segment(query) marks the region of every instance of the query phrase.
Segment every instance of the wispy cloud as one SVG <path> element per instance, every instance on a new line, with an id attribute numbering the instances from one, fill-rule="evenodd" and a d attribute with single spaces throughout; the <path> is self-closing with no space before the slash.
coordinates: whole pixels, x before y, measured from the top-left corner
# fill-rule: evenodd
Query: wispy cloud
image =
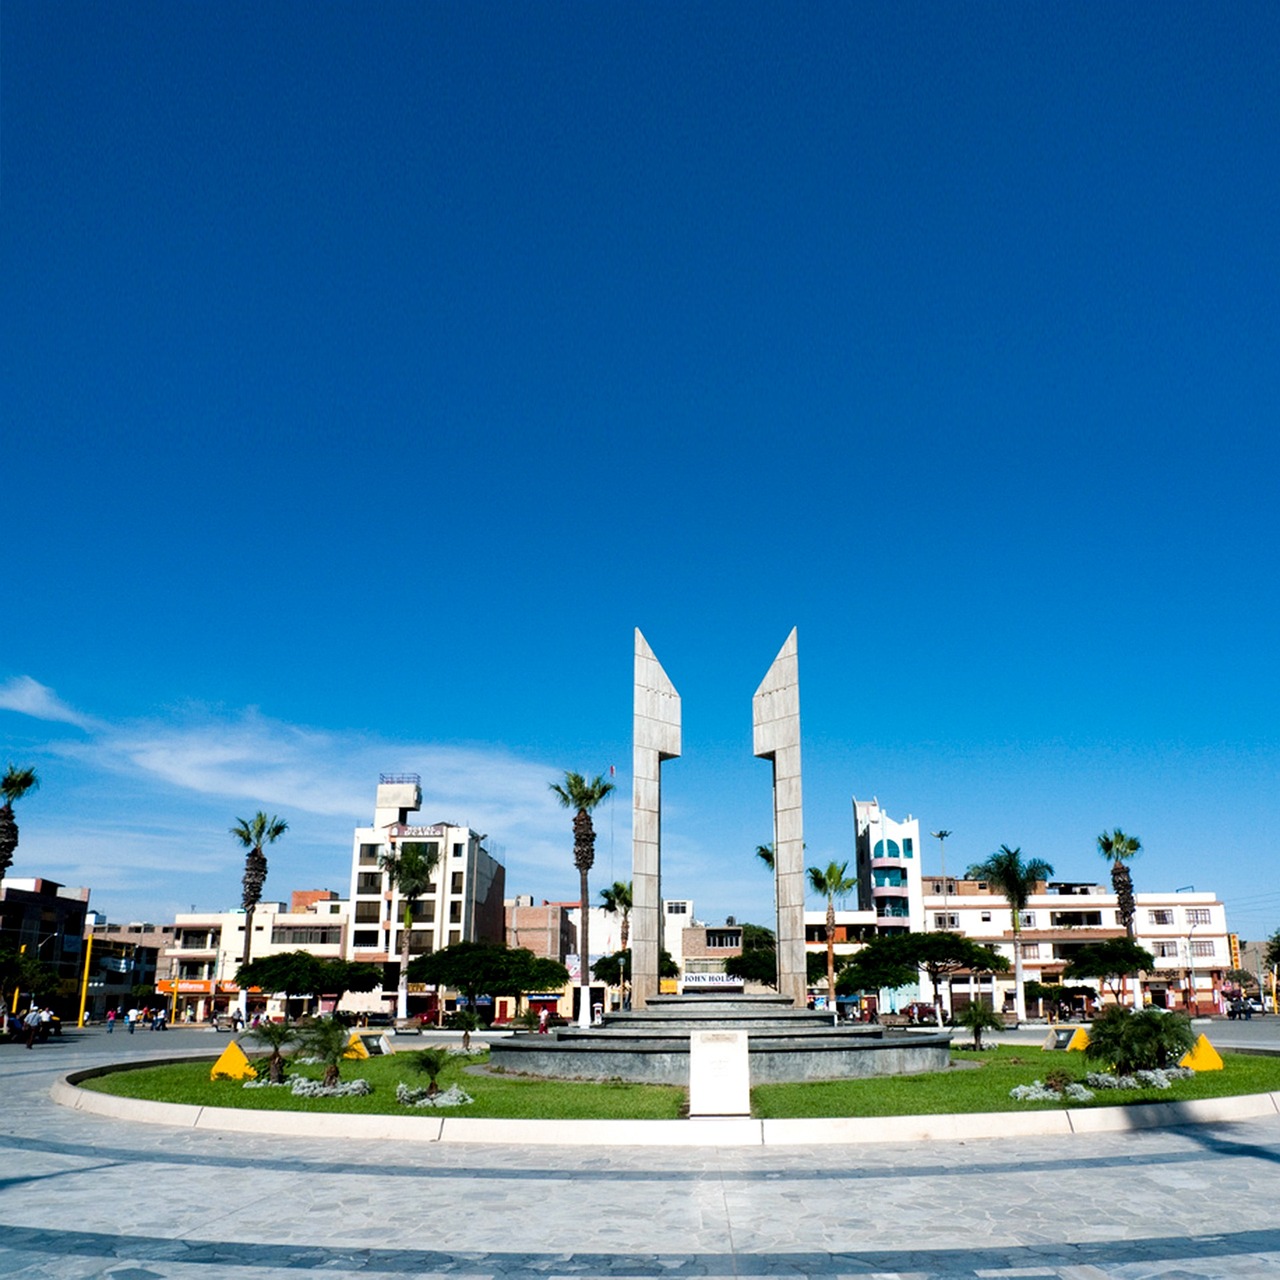
<path id="1" fill-rule="evenodd" d="M 102 727 L 102 723 L 78 711 L 57 697 L 53 689 L 41 684 L 29 676 L 24 675 L 15 677 L 0 685 L 0 709 L 10 710 L 42 720 L 70 724 L 91 732 Z"/>

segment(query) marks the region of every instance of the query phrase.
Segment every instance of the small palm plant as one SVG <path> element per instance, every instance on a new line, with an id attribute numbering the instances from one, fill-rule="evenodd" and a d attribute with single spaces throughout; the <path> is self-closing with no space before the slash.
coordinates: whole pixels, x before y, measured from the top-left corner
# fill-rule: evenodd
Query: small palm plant
<path id="1" fill-rule="evenodd" d="M 298 1038 L 297 1028 L 286 1020 L 279 1022 L 264 1020 L 250 1034 L 251 1038 L 259 1041 L 271 1050 L 268 1060 L 268 1078 L 271 1083 L 283 1083 L 285 1075 L 285 1066 L 284 1049 Z"/>
<path id="2" fill-rule="evenodd" d="M 340 1067 L 349 1050 L 351 1033 L 348 1028 L 335 1018 L 322 1018 L 300 1027 L 298 1037 L 302 1050 L 324 1067 L 323 1085 L 328 1088 L 338 1084 L 340 1079 Z"/>
<path id="3" fill-rule="evenodd" d="M 1137 1071 L 1163 1068 L 1176 1065 L 1179 1059 L 1195 1045 L 1195 1036 L 1188 1018 L 1178 1014 L 1168 1014 L 1151 1009 L 1135 1012 L 1118 1005 L 1110 1005 L 1096 1018 L 1089 1028 L 1089 1042 L 1085 1050 L 1086 1057 L 1113 1066 L 1118 1075 L 1130 1075 Z"/>
<path id="4" fill-rule="evenodd" d="M 459 1009 L 452 1014 L 449 1020 L 449 1026 L 453 1029 L 459 1029 L 463 1030 L 462 1049 L 470 1051 L 472 1032 L 480 1028 L 480 1019 L 474 1011 L 469 1009 Z"/>
<path id="5" fill-rule="evenodd" d="M 433 1098 L 439 1093 L 438 1078 L 449 1061 L 449 1053 L 447 1048 L 438 1046 L 419 1051 L 410 1057 L 411 1066 L 428 1077 L 428 1097 Z"/>
<path id="6" fill-rule="evenodd" d="M 954 1014 L 954 1024 L 972 1032 L 974 1050 L 982 1050 L 982 1034 L 984 1030 L 1001 1030 L 1004 1026 L 1003 1018 L 990 1007 L 981 1001 L 976 999 Z"/>

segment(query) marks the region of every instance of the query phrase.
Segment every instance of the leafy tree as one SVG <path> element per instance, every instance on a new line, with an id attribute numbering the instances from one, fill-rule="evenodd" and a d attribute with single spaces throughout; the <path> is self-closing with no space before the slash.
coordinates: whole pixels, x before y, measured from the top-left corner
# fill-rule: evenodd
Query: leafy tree
<path id="1" fill-rule="evenodd" d="M 428 955 L 421 956 L 411 961 L 408 970 L 410 979 L 460 991 L 472 1009 L 476 1008 L 479 995 L 519 997 L 526 992 L 553 989 L 562 986 L 568 981 L 568 972 L 562 964 L 545 957 L 538 957 L 526 948 L 509 948 L 499 944 L 464 941 Z"/>
<path id="2" fill-rule="evenodd" d="M 900 988 L 915 983 L 918 973 L 918 967 L 912 958 L 903 953 L 901 942 L 909 934 L 877 936 L 849 959 L 837 981 L 837 992 L 845 994 Z"/>
<path id="3" fill-rule="evenodd" d="M 249 1037 L 259 1041 L 270 1049 L 268 1061 L 268 1079 L 275 1084 L 283 1082 L 285 1075 L 285 1061 L 283 1052 L 285 1047 L 297 1039 L 298 1029 L 286 1020 L 281 1022 L 262 1020 L 257 1027 L 248 1033 Z"/>
<path id="4" fill-rule="evenodd" d="M 564 807 L 576 811 L 573 822 L 574 842 L 574 861 L 580 876 L 580 912 L 579 965 L 582 991 L 581 998 L 581 1021 L 585 1025 L 590 1021 L 589 872 L 594 862 L 595 833 L 590 814 L 614 788 L 614 784 L 607 782 L 601 775 L 589 781 L 579 773 L 565 772 L 563 785 L 552 782 L 550 788 Z"/>
<path id="5" fill-rule="evenodd" d="M 745 950 L 739 955 L 728 957 L 725 961 L 725 973 L 741 981 L 755 983 L 776 989 L 778 981 L 776 951 L 773 947 Z"/>
<path id="6" fill-rule="evenodd" d="M 1109 833 L 1105 831 L 1097 837 L 1097 845 L 1101 856 L 1112 864 L 1111 873 L 1112 884 L 1117 898 L 1117 913 L 1120 921 L 1131 941 L 1135 936 L 1135 901 L 1131 874 L 1127 864 L 1141 852 L 1142 846 L 1138 837 L 1127 836 L 1121 829 L 1117 828 Z"/>
<path id="7" fill-rule="evenodd" d="M 633 906 L 631 881 L 615 881 L 613 885 L 599 892 L 605 910 L 608 914 L 621 916 L 621 950 L 627 950 L 629 943 L 629 918 Z"/>
<path id="8" fill-rule="evenodd" d="M 1025 995 L 1023 985 L 1023 966 L 1021 946 L 1021 918 L 1027 902 L 1037 883 L 1053 874 L 1053 867 L 1043 859 L 1023 860 L 1020 849 L 1002 845 L 998 851 L 992 854 L 983 862 L 970 867 L 965 875 L 992 884 L 1006 899 L 1011 907 L 1015 977 L 1015 1014 L 1018 1024 L 1026 1021 Z"/>
<path id="9" fill-rule="evenodd" d="M 5 998 L 12 996 L 15 990 L 27 991 L 32 997 L 46 997 L 52 994 L 59 981 L 56 971 L 33 954 L 11 949 L 0 949 L 0 1012 L 3 1008 Z"/>
<path id="10" fill-rule="evenodd" d="M 1231 969 L 1223 976 L 1226 980 L 1242 990 L 1258 990 L 1257 976 L 1245 969 Z"/>
<path id="11" fill-rule="evenodd" d="M 970 1031 L 973 1037 L 973 1046 L 975 1050 L 982 1050 L 981 1038 L 984 1030 L 1002 1030 L 1004 1025 L 1003 1018 L 984 1002 L 979 1000 L 969 1003 L 954 1014 L 953 1023 Z"/>
<path id="12" fill-rule="evenodd" d="M 39 788 L 39 780 L 33 768 L 19 767 L 9 762 L 6 772 L 0 780 L 0 793 L 4 801 L 0 806 L 0 882 L 10 867 L 19 842 L 19 829 L 13 813 L 13 804 L 25 795 Z"/>
<path id="13" fill-rule="evenodd" d="M 313 995 L 322 988 L 322 962 L 308 951 L 294 950 L 260 958 L 238 966 L 235 979 L 243 992 L 254 986 L 267 993 L 284 992 L 287 1011 L 290 1000 Z"/>
<path id="14" fill-rule="evenodd" d="M 826 974 L 830 1007 L 834 1010 L 836 1006 L 836 974 L 834 944 L 836 923 L 835 914 L 835 902 L 837 898 L 844 899 L 856 886 L 856 878 L 847 874 L 848 862 L 838 863 L 831 861 L 826 868 L 810 867 L 806 869 L 811 889 L 818 895 L 827 899 L 825 927 L 827 953 Z"/>
<path id="15" fill-rule="evenodd" d="M 772 929 L 752 923 L 746 922 L 741 925 L 743 951 L 761 949 L 776 950 L 776 938 Z"/>
<path id="16" fill-rule="evenodd" d="M 242 965 L 250 962 L 253 915 L 261 899 L 267 873 L 267 859 L 263 850 L 264 844 L 272 844 L 288 830 L 287 822 L 274 816 L 268 818 L 264 811 L 259 811 L 250 819 L 238 819 L 229 832 L 247 851 L 243 882 L 242 904 L 246 914 Z"/>
<path id="17" fill-rule="evenodd" d="M 318 963 L 318 984 L 313 994 L 334 995 L 336 1007 L 347 992 L 368 992 L 380 988 L 383 974 L 380 966 L 365 962 L 350 961 L 339 959 L 321 959 Z"/>
<path id="18" fill-rule="evenodd" d="M 591 972 L 596 979 L 608 986 L 620 986 L 630 981 L 631 973 L 631 954 L 629 950 L 616 952 L 602 957 L 593 964 Z M 679 976 L 679 967 L 666 949 L 660 951 L 659 970 L 659 978 L 675 978 Z"/>
<path id="19" fill-rule="evenodd" d="M 1118 1074 L 1129 1075 L 1138 1070 L 1156 1069 L 1176 1065 L 1179 1059 L 1194 1046 L 1195 1036 L 1189 1019 L 1180 1014 L 1171 1014 L 1151 1009 L 1136 1012 L 1120 1005 L 1109 1005 L 1102 1011 L 1089 1027 L 1089 1042 L 1085 1050 L 1086 1057 L 1112 1066 Z"/>
<path id="20" fill-rule="evenodd" d="M 1124 976 L 1155 969 L 1155 956 L 1129 938 L 1116 938 L 1082 946 L 1063 970 L 1063 977 L 1070 979 L 1095 978 L 1111 988 L 1118 1002 Z"/>
<path id="21" fill-rule="evenodd" d="M 1280 930 L 1277 930 L 1267 942 L 1264 954 L 1264 961 L 1267 967 L 1274 969 L 1280 966 Z"/>
<path id="22" fill-rule="evenodd" d="M 340 1067 L 349 1050 L 351 1033 L 341 1021 L 335 1018 L 321 1018 L 300 1026 L 298 1036 L 300 1047 L 304 1054 L 315 1059 L 325 1068 L 323 1083 L 327 1088 L 339 1083 Z"/>
<path id="23" fill-rule="evenodd" d="M 1004 956 L 990 948 L 960 935 L 948 932 L 925 933 L 897 935 L 900 953 L 928 973 L 933 987 L 935 1014 L 939 1027 L 944 1023 L 940 997 L 940 983 L 943 976 L 963 970 L 982 973 L 1006 972 L 1010 964 Z"/>
<path id="24" fill-rule="evenodd" d="M 403 1019 L 408 1016 L 408 971 L 411 930 L 415 903 L 428 891 L 439 864 L 439 852 L 437 843 L 405 842 L 397 852 L 393 839 L 389 840 L 387 851 L 379 857 L 379 867 L 386 874 L 390 887 L 399 892 L 403 907 L 402 927 L 400 937 L 400 963 L 397 993 L 397 1017 Z"/>

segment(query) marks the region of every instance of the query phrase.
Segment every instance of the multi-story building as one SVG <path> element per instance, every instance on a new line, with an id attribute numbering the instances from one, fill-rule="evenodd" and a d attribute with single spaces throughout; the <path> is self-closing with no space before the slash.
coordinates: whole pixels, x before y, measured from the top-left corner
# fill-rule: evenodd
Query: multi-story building
<path id="1" fill-rule="evenodd" d="M 154 990 L 161 976 L 161 957 L 174 946 L 175 926 L 146 923 L 112 924 L 98 913 L 90 912 L 87 926 L 91 948 L 85 1010 L 87 1018 L 101 1022 L 109 1008 L 124 1009 L 137 1002 L 136 992 L 150 988 Z"/>
<path id="2" fill-rule="evenodd" d="M 720 992 L 743 992 L 743 981 L 725 974 L 725 962 L 729 957 L 741 955 L 743 947 L 743 928 L 730 918 L 723 926 L 690 925 L 684 928 L 682 934 L 681 953 L 682 957 L 680 987 L 681 993 Z"/>
<path id="3" fill-rule="evenodd" d="M 1224 905 L 1211 892 L 1137 893 L 1134 940 L 1155 957 L 1155 969 L 1142 980 L 1142 1000 L 1161 1007 L 1203 1013 L 1222 1012 L 1221 981 L 1231 966 Z M 1116 896 L 1110 889 L 1099 884 L 1055 881 L 1038 883 L 1021 916 L 1020 931 L 1024 980 L 1052 984 L 1061 982 L 1064 967 L 1084 945 L 1127 936 L 1118 916 Z M 927 929 L 954 931 L 991 946 L 1013 960 L 1013 915 L 1008 902 L 984 881 L 926 876 L 923 888 Z M 967 974 L 952 978 L 950 1007 L 959 1007 L 977 995 L 979 981 Z M 1013 970 L 996 980 L 997 1005 L 1013 1008 Z M 990 998 L 990 985 L 983 985 L 983 998 Z M 1133 997 L 1126 984 L 1124 1000 Z"/>
<path id="4" fill-rule="evenodd" d="M 157 982 L 157 990 L 174 1002 L 177 1021 L 205 1021 L 217 1014 L 226 1014 L 239 1001 L 240 991 L 235 976 L 244 956 L 246 915 L 243 909 L 218 913 L 179 913 L 174 922 L 172 943 L 160 958 L 160 968 L 166 975 Z M 251 961 L 291 951 L 305 950 L 322 959 L 343 959 L 347 950 L 349 904 L 329 890 L 296 893 L 289 909 L 280 902 L 259 902 L 254 912 L 250 957 Z M 269 1007 L 271 993 L 250 993 L 249 1011 L 283 1012 Z"/>
<path id="5" fill-rule="evenodd" d="M 437 871 L 426 893 L 412 905 L 408 951 L 411 959 L 463 941 L 505 941 L 504 899 L 505 869 L 485 846 L 486 837 L 467 827 L 445 822 L 423 825 L 411 824 L 408 817 L 421 809 L 421 779 L 417 774 L 382 774 L 377 789 L 373 825 L 354 829 L 351 875 L 351 929 L 347 958 L 384 965 L 383 996 L 391 996 L 397 988 L 405 903 L 382 866 L 383 856 L 394 846 L 407 843 L 424 843 L 438 858 Z M 428 1006 L 427 991 L 410 984 L 410 1007 L 416 1013 Z"/>
<path id="6" fill-rule="evenodd" d="M 84 945 L 90 889 L 82 887 L 73 889 L 45 878 L 6 877 L 0 884 L 0 946 L 33 955 L 50 968 L 61 982 L 74 983 L 78 992 L 83 979 Z M 66 998 L 59 999 L 54 992 L 37 993 L 51 1004 L 64 1020 L 79 1013 Z"/>
<path id="7" fill-rule="evenodd" d="M 853 798 L 858 902 L 861 911 L 874 911 L 878 933 L 886 934 L 920 931 L 924 926 L 924 912 L 921 862 L 922 852 L 918 820 L 911 816 L 900 822 L 890 818 L 877 800 L 859 801 Z"/>

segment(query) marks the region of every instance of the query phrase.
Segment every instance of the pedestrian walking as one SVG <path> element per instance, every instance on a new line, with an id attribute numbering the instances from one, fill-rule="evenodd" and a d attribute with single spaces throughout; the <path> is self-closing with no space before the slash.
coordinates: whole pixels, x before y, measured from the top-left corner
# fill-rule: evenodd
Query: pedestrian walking
<path id="1" fill-rule="evenodd" d="M 108 1009 L 106 1016 L 106 1022 L 108 1035 L 113 1033 L 116 1017 L 116 1011 L 113 1009 Z"/>
<path id="2" fill-rule="evenodd" d="M 23 1023 L 27 1033 L 27 1049 L 33 1048 L 40 1028 L 41 1017 L 39 1008 L 32 1003 L 25 1017 Z"/>

